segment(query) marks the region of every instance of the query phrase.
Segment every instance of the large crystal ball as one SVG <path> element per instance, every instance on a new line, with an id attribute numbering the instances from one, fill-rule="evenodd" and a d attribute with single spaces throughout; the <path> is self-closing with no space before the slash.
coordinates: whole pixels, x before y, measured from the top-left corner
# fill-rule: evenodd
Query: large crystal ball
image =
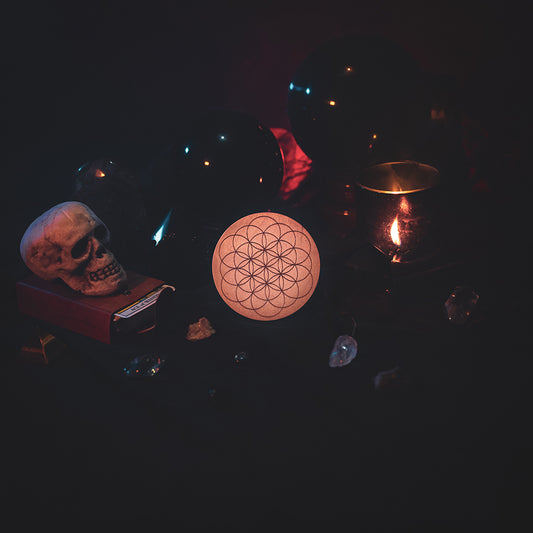
<path id="1" fill-rule="evenodd" d="M 293 134 L 300 147 L 313 161 L 329 168 L 358 169 L 379 162 L 408 159 L 419 159 L 417 151 L 424 140 L 431 115 L 430 98 L 421 72 L 415 60 L 398 45 L 381 37 L 356 35 L 336 39 L 325 44 L 315 50 L 300 64 L 289 85 L 288 98 L 288 112 Z"/>

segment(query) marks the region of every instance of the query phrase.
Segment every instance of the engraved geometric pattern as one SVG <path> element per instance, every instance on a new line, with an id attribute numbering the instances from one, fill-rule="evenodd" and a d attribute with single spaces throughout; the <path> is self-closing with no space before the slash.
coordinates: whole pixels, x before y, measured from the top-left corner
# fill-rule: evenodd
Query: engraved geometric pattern
<path id="1" fill-rule="evenodd" d="M 230 226 L 220 238 L 213 255 L 213 277 L 219 294 L 232 309 L 244 316 L 258 320 L 276 320 L 292 314 L 306 303 L 314 291 L 319 278 L 320 264 L 318 250 L 312 238 L 302 225 L 287 216 L 276 213 L 259 213 L 244 217 Z"/>

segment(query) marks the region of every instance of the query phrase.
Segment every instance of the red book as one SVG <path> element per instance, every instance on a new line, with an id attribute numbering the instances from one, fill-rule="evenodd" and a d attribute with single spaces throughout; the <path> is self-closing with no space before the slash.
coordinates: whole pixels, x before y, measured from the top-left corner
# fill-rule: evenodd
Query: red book
<path id="1" fill-rule="evenodd" d="M 107 296 L 88 296 L 78 293 L 59 280 L 47 281 L 33 275 L 16 283 L 18 305 L 20 312 L 41 320 L 70 330 L 109 344 L 112 340 L 114 331 L 133 331 L 140 332 L 154 327 L 156 305 L 160 294 L 167 289 L 175 289 L 160 280 L 129 271 L 128 276 L 128 292 Z"/>

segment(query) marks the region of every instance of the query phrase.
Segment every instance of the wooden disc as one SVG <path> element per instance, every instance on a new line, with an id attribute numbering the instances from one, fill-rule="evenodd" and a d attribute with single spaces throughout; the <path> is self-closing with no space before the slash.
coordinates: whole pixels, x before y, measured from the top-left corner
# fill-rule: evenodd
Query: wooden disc
<path id="1" fill-rule="evenodd" d="M 319 278 L 320 268 L 320 258 L 315 242 L 305 228 L 299 223 L 285 215 L 269 212 L 246 215 L 231 225 L 220 238 L 213 253 L 212 266 L 213 278 L 218 292 L 227 305 L 240 314 L 251 319 L 263 321 L 277 320 L 292 314 L 299 309 L 309 300 L 315 289 Z"/>

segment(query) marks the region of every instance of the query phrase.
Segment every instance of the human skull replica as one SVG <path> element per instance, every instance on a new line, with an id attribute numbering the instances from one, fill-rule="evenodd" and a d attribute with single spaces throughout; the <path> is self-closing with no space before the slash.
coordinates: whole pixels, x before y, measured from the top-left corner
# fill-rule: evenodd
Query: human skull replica
<path id="1" fill-rule="evenodd" d="M 43 279 L 50 280 L 60 278 L 73 289 L 85 295 L 98 296 L 112 294 L 126 284 L 126 273 L 107 247 L 110 239 L 110 232 L 104 223 L 84 203 L 69 201 L 54 206 L 32 222 L 23 235 L 20 245 L 20 251 L 23 260 L 30 270 Z"/>

